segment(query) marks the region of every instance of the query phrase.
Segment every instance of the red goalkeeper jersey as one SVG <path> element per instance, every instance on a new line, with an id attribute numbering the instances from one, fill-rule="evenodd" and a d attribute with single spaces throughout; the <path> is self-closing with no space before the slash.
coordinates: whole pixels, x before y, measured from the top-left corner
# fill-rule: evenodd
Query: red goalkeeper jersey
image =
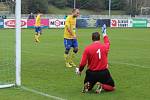
<path id="1" fill-rule="evenodd" d="M 86 47 L 84 51 L 80 62 L 79 69 L 81 71 L 83 70 L 85 65 L 88 64 L 87 66 L 89 70 L 90 69 L 92 71 L 98 71 L 103 70 L 108 68 L 108 62 L 107 57 L 109 50 L 110 44 L 108 36 L 106 36 L 108 35 L 104 36 L 104 43 L 99 42 L 101 41 L 96 41 L 91 44 L 90 45 Z"/>

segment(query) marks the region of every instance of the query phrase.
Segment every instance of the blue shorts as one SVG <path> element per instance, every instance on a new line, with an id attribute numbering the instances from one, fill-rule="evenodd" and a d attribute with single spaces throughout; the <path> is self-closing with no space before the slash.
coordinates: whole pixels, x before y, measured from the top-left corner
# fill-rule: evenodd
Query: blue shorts
<path id="1" fill-rule="evenodd" d="M 70 50 L 71 47 L 75 48 L 79 46 L 78 45 L 77 39 L 65 39 L 64 37 L 64 45 L 67 50 Z"/>
<path id="2" fill-rule="evenodd" d="M 41 27 L 35 27 L 35 31 L 36 33 L 40 33 L 41 35 L 42 31 Z"/>

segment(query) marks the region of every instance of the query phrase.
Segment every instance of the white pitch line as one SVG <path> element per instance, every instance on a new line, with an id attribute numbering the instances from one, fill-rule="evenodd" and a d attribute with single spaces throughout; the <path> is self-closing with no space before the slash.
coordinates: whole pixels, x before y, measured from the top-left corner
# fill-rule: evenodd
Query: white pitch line
<path id="1" fill-rule="evenodd" d="M 55 96 L 41 92 L 36 90 L 32 89 L 22 86 L 21 89 L 31 92 L 37 94 L 50 98 L 56 100 L 67 100 L 56 96 Z"/>
<path id="2" fill-rule="evenodd" d="M 136 64 L 129 63 L 121 62 L 112 61 L 109 63 L 113 63 L 125 65 L 133 66 L 141 68 L 150 69 L 150 67 L 148 67 Z"/>
<path id="3" fill-rule="evenodd" d="M 150 40 L 138 39 L 132 39 L 134 40 L 126 38 L 121 38 L 117 39 L 119 38 L 113 38 L 116 40 L 124 40 L 135 41 L 139 41 L 146 42 L 150 42 Z"/>

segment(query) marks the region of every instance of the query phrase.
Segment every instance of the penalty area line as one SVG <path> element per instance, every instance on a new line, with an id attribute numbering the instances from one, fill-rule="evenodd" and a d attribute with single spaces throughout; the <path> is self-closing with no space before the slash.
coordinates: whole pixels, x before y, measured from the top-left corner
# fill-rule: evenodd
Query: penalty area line
<path id="1" fill-rule="evenodd" d="M 43 96 L 56 100 L 67 100 L 56 96 L 55 96 L 45 93 L 32 89 L 22 86 L 21 85 L 21 89 L 25 90 L 26 91 L 30 92 Z"/>
<path id="2" fill-rule="evenodd" d="M 150 69 L 150 67 L 148 67 L 141 65 L 131 63 L 119 62 L 114 61 L 110 61 L 110 63 L 119 64 L 130 66 L 134 66 L 134 67 L 146 69 Z"/>

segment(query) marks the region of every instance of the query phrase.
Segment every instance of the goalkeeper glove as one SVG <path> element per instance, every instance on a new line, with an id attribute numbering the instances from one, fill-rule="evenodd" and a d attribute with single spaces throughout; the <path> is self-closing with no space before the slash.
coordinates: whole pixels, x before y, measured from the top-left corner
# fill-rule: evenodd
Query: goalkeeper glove
<path id="1" fill-rule="evenodd" d="M 81 75 L 81 71 L 80 73 L 79 68 L 76 68 L 75 73 L 79 75 Z"/>
<path id="2" fill-rule="evenodd" d="M 102 29 L 102 33 L 104 37 L 106 34 L 106 24 L 103 24 Z"/>

